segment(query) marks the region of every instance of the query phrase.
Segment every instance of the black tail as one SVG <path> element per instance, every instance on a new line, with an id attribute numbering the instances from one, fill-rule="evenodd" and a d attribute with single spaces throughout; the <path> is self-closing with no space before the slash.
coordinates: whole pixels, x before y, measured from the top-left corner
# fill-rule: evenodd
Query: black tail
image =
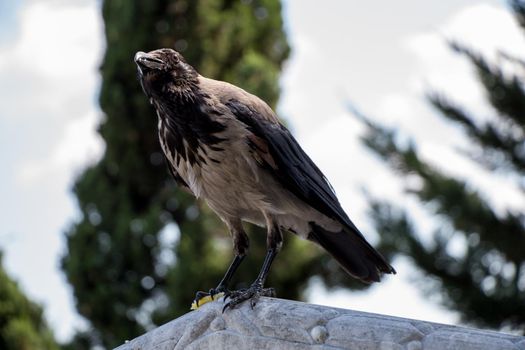
<path id="1" fill-rule="evenodd" d="M 350 275 L 367 283 L 375 282 L 379 282 L 382 273 L 396 274 L 395 269 L 384 259 L 382 255 L 378 252 L 359 234 L 352 232 L 340 231 L 342 232 L 331 232 L 326 230 L 312 222 L 310 224 L 312 231 L 308 238 L 320 245 L 336 259 L 339 263 Z"/>

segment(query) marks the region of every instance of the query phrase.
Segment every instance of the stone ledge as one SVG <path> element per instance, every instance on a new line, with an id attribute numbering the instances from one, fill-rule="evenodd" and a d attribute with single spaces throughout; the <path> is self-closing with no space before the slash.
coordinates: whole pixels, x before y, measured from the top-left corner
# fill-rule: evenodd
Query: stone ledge
<path id="1" fill-rule="evenodd" d="M 339 349 L 370 350 L 525 350 L 525 337 L 515 336 L 497 332 L 427 322 L 322 306 L 273 298 L 261 298 L 253 310 L 245 303 L 222 314 L 223 300 L 204 304 L 199 310 L 191 312 L 118 347 L 117 350 L 129 350 L 230 349 L 264 349 L 271 350 L 280 349 L 335 350 Z"/>

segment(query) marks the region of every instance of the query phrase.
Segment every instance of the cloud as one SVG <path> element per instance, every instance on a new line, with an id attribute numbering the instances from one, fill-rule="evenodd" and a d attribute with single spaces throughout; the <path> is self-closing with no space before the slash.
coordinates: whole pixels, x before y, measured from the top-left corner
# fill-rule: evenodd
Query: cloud
<path id="1" fill-rule="evenodd" d="M 498 50 L 503 50 L 511 54 L 519 56 L 523 56 L 525 52 L 525 42 L 522 30 L 518 24 L 514 15 L 507 8 L 486 4 L 480 4 L 474 6 L 468 7 L 457 13 L 446 23 L 442 29 L 445 36 L 452 39 L 458 38 L 463 42 L 467 43 L 477 50 L 493 59 L 496 58 Z"/>
<path id="2" fill-rule="evenodd" d="M 5 171 L 0 176 L 0 188 L 3 198 L 0 208 L 3 226 L 0 238 L 5 254 L 6 269 L 17 278 L 28 295 L 46 306 L 45 312 L 60 340 L 66 339 L 75 327 L 83 327 L 75 312 L 71 291 L 65 282 L 57 261 L 64 248 L 62 232 L 66 223 L 76 215 L 76 207 L 68 191 L 75 174 L 85 165 L 98 159 L 103 150 L 103 144 L 96 131 L 101 113 L 96 106 L 96 93 L 99 84 L 98 67 L 103 48 L 102 25 L 98 0 L 86 1 L 26 1 L 17 11 L 16 28 L 10 28 L 9 40 L 0 41 L 0 139 L 2 143 L 0 154 Z"/>
<path id="3" fill-rule="evenodd" d="M 484 97 L 484 93 L 478 81 L 470 62 L 460 55 L 454 54 L 447 44 L 447 40 L 456 41 L 481 54 L 492 62 L 496 62 L 501 51 L 519 57 L 525 57 L 525 40 L 521 29 L 513 15 L 506 8 L 487 4 L 479 4 L 464 8 L 452 16 L 436 30 L 412 35 L 403 40 L 402 45 L 417 58 L 415 72 L 411 78 L 412 88 L 420 91 L 429 86 L 439 91 L 444 90 L 475 113 L 482 115 L 491 109 Z"/>
<path id="4" fill-rule="evenodd" d="M 92 108 L 92 100 L 83 98 L 88 93 L 93 91 L 96 84 L 96 62 L 100 56 L 100 32 L 95 26 L 99 23 L 98 14 L 87 6 L 82 7 L 72 6 L 53 7 L 47 2 L 35 2 L 20 11 L 18 36 L 18 40 L 12 40 L 6 45 L 0 47 L 0 75 L 3 81 L 0 94 L 3 110 L 0 118 L 30 118 L 34 116 L 32 108 L 38 107 L 38 113 L 53 118 L 70 119 L 72 110 L 76 113 Z M 28 97 L 32 98 L 31 103 L 27 103 Z"/>
<path id="5" fill-rule="evenodd" d="M 403 95 L 414 100 L 412 106 L 419 106 L 415 99 L 430 89 L 443 93 L 471 113 L 474 118 L 484 121 L 493 117 L 496 113 L 488 102 L 471 64 L 465 57 L 456 54 L 447 46 L 446 38 L 463 44 L 486 57 L 491 62 L 498 63 L 500 51 L 519 57 L 525 57 L 525 39 L 521 28 L 512 14 L 506 8 L 485 4 L 478 4 L 461 9 L 446 21 L 436 30 L 412 35 L 402 41 L 402 45 L 417 58 L 413 73 L 410 77 L 410 89 Z M 506 174 L 493 174 L 457 153 L 457 149 L 469 149 L 469 141 L 458 128 L 452 128 L 450 123 L 444 123 L 441 117 L 436 117 L 435 111 L 426 112 L 422 109 L 420 117 L 405 110 L 406 116 L 398 119 L 406 130 L 416 139 L 423 157 L 435 164 L 448 173 L 463 179 L 477 189 L 487 198 L 498 212 L 502 213 L 508 208 L 517 209 L 524 208 L 517 182 Z M 388 98 L 381 103 L 387 110 Z M 413 121 L 421 121 L 414 126 Z M 426 128 L 420 123 L 427 123 Z"/>
<path id="6" fill-rule="evenodd" d="M 30 137 L 33 132 L 43 136 L 36 157 L 29 155 L 16 168 L 21 170 L 18 179 L 23 182 L 35 181 L 52 171 L 70 172 L 102 153 L 102 143 L 95 131 L 100 113 L 94 106 L 94 92 L 98 84 L 98 63 L 101 53 L 101 44 L 100 21 L 96 5 L 85 2 L 81 7 L 78 3 L 67 4 L 63 1 L 31 2 L 20 11 L 18 38 L 0 47 L 0 73 L 3 83 L 0 89 L 1 121 L 8 124 L 16 125 Z"/>
<path id="7" fill-rule="evenodd" d="M 45 177 L 54 176 L 58 174 L 63 174 L 69 177 L 87 164 L 91 164 L 97 161 L 103 152 L 104 146 L 102 139 L 95 131 L 99 123 L 99 115 L 92 111 L 86 115 L 69 122 L 64 125 L 62 136 L 54 146 L 49 154 L 45 157 L 22 162 L 18 168 L 18 173 L 17 180 L 22 186 L 27 187 L 38 185 L 40 180 Z"/>

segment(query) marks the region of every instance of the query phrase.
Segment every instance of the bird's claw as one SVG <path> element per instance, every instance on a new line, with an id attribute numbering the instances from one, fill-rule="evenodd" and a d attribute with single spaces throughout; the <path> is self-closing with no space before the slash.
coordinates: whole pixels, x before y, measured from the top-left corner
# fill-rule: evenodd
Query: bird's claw
<path id="1" fill-rule="evenodd" d="M 232 309 L 241 303 L 247 300 L 250 300 L 250 305 L 253 310 L 260 296 L 275 297 L 275 292 L 274 288 L 264 288 L 260 283 L 253 283 L 249 288 L 230 292 L 224 299 L 230 298 L 231 299 L 223 308 L 222 312 L 224 313 L 228 308 Z"/>
<path id="2" fill-rule="evenodd" d="M 244 293 L 249 289 L 245 288 L 244 288 L 233 291 L 228 291 L 228 292 L 224 297 L 224 302 L 226 302 L 229 298 L 233 298 L 242 293 Z"/>

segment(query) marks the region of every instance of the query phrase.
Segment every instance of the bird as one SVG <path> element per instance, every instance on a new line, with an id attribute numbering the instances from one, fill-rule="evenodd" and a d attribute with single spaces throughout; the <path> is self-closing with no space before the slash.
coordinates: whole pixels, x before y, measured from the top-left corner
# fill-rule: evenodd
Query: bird
<path id="1" fill-rule="evenodd" d="M 320 246 L 332 256 L 349 275 L 366 283 L 379 282 L 382 274 L 396 274 L 395 270 L 378 251 L 371 246 L 343 209 L 326 177 L 301 147 L 289 130 L 281 123 L 276 114 L 263 100 L 230 83 L 207 78 L 199 74 L 180 53 L 170 48 L 163 48 L 147 52 L 138 51 L 134 57 L 141 87 L 158 115 L 158 137 L 170 172 L 178 185 L 189 191 L 197 198 L 203 199 L 226 225 L 232 237 L 234 258 L 221 281 L 208 292 L 197 292 L 195 302 L 221 294 L 229 299 L 222 311 L 249 300 L 253 307 L 260 296 L 274 296 L 274 290 L 264 285 L 272 263 L 283 245 L 283 231 L 288 231 Z M 228 286 L 235 272 L 248 252 L 249 239 L 243 227 L 243 221 L 266 228 L 266 255 L 258 276 L 249 287 L 236 291 L 229 291 Z"/>

